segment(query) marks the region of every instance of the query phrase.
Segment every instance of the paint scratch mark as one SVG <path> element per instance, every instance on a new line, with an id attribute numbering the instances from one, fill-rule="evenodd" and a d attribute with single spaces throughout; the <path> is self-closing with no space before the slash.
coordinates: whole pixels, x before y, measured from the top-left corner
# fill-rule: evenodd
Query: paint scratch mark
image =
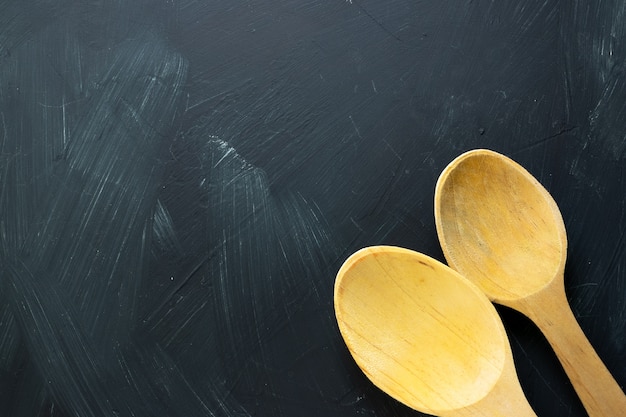
<path id="1" fill-rule="evenodd" d="M 349 115 L 349 118 L 358 137 L 362 139 L 364 139 L 363 138 L 352 116 L 353 115 Z"/>
<path id="2" fill-rule="evenodd" d="M 368 17 L 384 32 L 397 41 L 401 42 L 405 42 L 400 38 L 397 35 L 392 32 L 383 24 L 366 9 L 361 5 L 357 3 L 353 3 L 352 0 L 350 0 L 350 4 L 356 4 L 359 9 Z"/>

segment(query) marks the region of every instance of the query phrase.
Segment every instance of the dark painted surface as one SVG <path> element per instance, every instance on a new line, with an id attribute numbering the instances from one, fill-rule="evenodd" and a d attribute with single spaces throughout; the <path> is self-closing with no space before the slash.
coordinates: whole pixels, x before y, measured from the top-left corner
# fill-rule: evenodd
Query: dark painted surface
<path id="1" fill-rule="evenodd" d="M 512 156 L 540 180 L 553 195 L 562 210 L 570 241 L 565 291 L 586 334 L 622 388 L 626 383 L 626 129 L 626 3 L 619 1 L 542 1 L 290 0 L 280 1 L 136 0 L 74 1 L 0 0 L 0 226 L 2 269 L 0 316 L 0 416 L 419 416 L 377 390 L 356 367 L 338 333 L 331 304 L 336 270 L 350 253 L 366 245 L 394 243 L 442 259 L 434 227 L 432 200 L 436 177 L 449 160 L 469 148 L 486 147 Z M 552 351 L 536 328 L 519 314 L 498 307 L 507 328 L 523 388 L 539 416 L 581 416 L 586 415 Z"/>

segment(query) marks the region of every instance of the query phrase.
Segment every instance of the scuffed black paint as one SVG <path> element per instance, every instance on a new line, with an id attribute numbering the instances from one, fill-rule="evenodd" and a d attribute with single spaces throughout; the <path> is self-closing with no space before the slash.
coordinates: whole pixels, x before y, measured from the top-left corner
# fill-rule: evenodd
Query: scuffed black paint
<path id="1" fill-rule="evenodd" d="M 331 303 L 335 272 L 349 253 L 370 244 L 396 244 L 443 258 L 435 236 L 432 208 L 433 187 L 440 170 L 461 151 L 476 147 L 488 147 L 516 158 L 549 189 L 562 210 L 570 241 L 565 290 L 583 330 L 622 387 L 626 385 L 626 251 L 624 112 L 625 4 L 619 1 L 429 1 L 319 0 L 270 2 L 252 1 L 127 1 L 69 2 L 0 0 L 0 256 L 2 263 L 0 294 L 0 415 L 15 416 L 363 416 L 419 416 L 375 389 L 354 364 L 337 332 Z M 585 416 L 583 409 L 546 341 L 531 323 L 514 312 L 499 308 L 509 334 L 521 383 L 538 415 Z"/>

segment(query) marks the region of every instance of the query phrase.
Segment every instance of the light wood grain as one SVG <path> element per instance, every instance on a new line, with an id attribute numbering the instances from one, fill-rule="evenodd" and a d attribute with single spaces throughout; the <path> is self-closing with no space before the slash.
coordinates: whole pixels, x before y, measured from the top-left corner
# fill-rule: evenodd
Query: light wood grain
<path id="1" fill-rule="evenodd" d="M 355 253 L 344 263 L 337 276 L 334 295 L 336 317 L 342 335 L 355 361 L 372 382 L 395 399 L 419 411 L 440 416 L 535 416 L 523 393 L 516 376 L 511 351 L 506 334 L 497 312 L 487 297 L 474 285 L 447 266 L 423 254 L 402 248 L 383 246 L 364 248 Z"/>
<path id="2" fill-rule="evenodd" d="M 435 217 L 438 235 L 448 264 L 480 287 L 491 300 L 518 310 L 534 321 L 544 334 L 555 351 L 589 415 L 593 417 L 607 417 L 626 416 L 626 397 L 581 330 L 567 302 L 564 287 L 564 272 L 567 250 L 567 241 L 564 223 L 556 203 L 542 185 L 520 165 L 505 156 L 489 150 L 480 149 L 468 152 L 458 157 L 445 168 L 438 181 L 435 192 Z"/>

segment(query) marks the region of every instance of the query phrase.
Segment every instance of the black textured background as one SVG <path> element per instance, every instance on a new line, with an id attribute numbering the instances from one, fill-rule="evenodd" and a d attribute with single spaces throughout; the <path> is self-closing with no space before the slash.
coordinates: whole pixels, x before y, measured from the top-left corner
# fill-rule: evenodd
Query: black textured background
<path id="1" fill-rule="evenodd" d="M 0 0 L 0 417 L 165 416 L 420 416 L 389 398 L 367 380 L 353 362 L 337 330 L 331 297 L 335 274 L 346 257 L 364 245 L 391 244 L 418 250 L 443 261 L 433 221 L 433 190 L 441 169 L 460 152 L 481 146 L 499 151 L 522 163 L 551 192 L 562 211 L 569 237 L 566 292 L 580 325 L 620 385 L 626 386 L 626 1 L 351 0 Z M 507 328 L 522 386 L 538 416 L 585 416 L 584 410 L 545 339 L 526 318 L 498 306 Z"/>

